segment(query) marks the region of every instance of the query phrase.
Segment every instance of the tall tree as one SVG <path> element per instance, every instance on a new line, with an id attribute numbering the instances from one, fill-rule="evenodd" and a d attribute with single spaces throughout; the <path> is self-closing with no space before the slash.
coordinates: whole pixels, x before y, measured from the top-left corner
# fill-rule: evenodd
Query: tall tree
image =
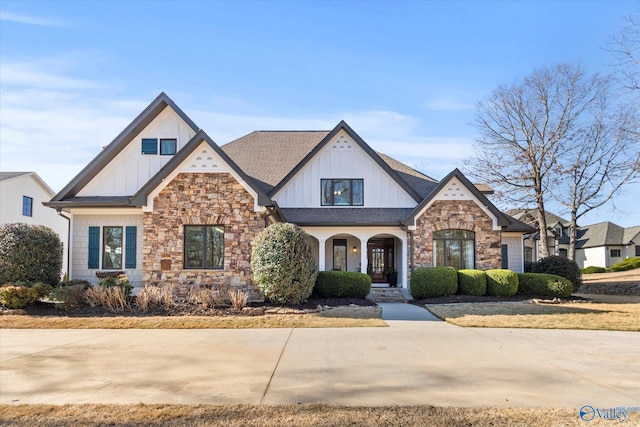
<path id="1" fill-rule="evenodd" d="M 586 122 L 576 135 L 576 139 L 567 145 L 560 157 L 560 166 L 552 193 L 555 200 L 563 206 L 571 214 L 570 229 L 569 259 L 575 260 L 577 220 L 587 213 L 606 204 L 625 186 L 637 179 L 640 174 L 640 146 L 638 138 L 638 119 L 636 109 L 625 105 L 611 105 L 607 96 L 603 96 L 592 111 L 591 123 Z"/>
<path id="2" fill-rule="evenodd" d="M 636 16 L 631 16 L 626 18 L 626 24 L 617 35 L 612 37 L 609 49 L 613 54 L 615 58 L 617 75 L 621 83 L 628 89 L 632 91 L 636 91 L 640 90 L 640 15 Z"/>
<path id="3" fill-rule="evenodd" d="M 502 201 L 511 205 L 525 206 L 533 199 L 536 204 L 538 227 L 540 231 L 539 257 L 547 257 L 549 252 L 546 240 L 547 226 L 545 216 L 545 202 L 550 196 L 549 191 L 554 175 L 559 169 L 559 155 L 568 143 L 575 140 L 579 132 L 578 125 L 585 113 L 599 96 L 602 88 L 602 80 L 598 75 L 586 76 L 581 67 L 567 64 L 560 64 L 536 70 L 523 80 L 508 86 L 501 86 L 492 92 L 485 101 L 478 103 L 474 124 L 480 132 L 476 147 L 476 155 L 466 163 L 472 178 L 487 182 L 494 187 Z"/>

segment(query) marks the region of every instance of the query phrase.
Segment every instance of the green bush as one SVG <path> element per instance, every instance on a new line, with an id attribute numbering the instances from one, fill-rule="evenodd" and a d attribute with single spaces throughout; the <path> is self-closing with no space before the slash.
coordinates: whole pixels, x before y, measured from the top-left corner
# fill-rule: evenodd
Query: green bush
<path id="1" fill-rule="evenodd" d="M 512 296 L 516 294 L 518 290 L 518 278 L 517 274 L 510 270 L 504 269 L 495 269 L 491 270 L 486 270 L 487 284 L 487 295 L 494 296 Z"/>
<path id="2" fill-rule="evenodd" d="M 628 258 L 621 262 L 615 264 L 606 270 L 617 272 L 615 271 L 625 271 L 633 269 L 640 267 L 640 257 L 636 257 L 632 258 Z"/>
<path id="3" fill-rule="evenodd" d="M 288 223 L 277 223 L 268 227 L 259 233 L 254 240 L 251 261 L 252 272 L 257 286 L 267 299 L 280 304 L 298 304 L 309 298 L 314 287 L 317 275 L 317 268 L 313 257 L 311 240 L 307 233 L 296 225 Z"/>
<path id="4" fill-rule="evenodd" d="M 605 273 L 606 271 L 607 270 L 603 267 L 594 266 L 590 266 L 580 270 L 582 274 Z"/>
<path id="5" fill-rule="evenodd" d="M 51 297 L 55 303 L 56 307 L 66 310 L 69 310 L 82 307 L 86 304 L 86 289 L 89 287 L 82 284 L 75 284 L 67 286 L 61 286 L 54 288 L 51 293 Z"/>
<path id="6" fill-rule="evenodd" d="M 52 229 L 39 225 L 30 225 L 22 223 L 12 223 L 0 226 L 0 283 L 9 283 L 21 281 L 28 282 L 42 282 L 53 285 L 59 283 L 62 266 L 63 247 L 59 237 Z"/>
<path id="7" fill-rule="evenodd" d="M 0 303 L 10 309 L 20 309 L 33 304 L 39 300 L 38 292 L 35 288 L 24 285 L 13 285 L 7 284 L 0 287 Z"/>
<path id="8" fill-rule="evenodd" d="M 423 267 L 413 271 L 411 275 L 410 284 L 412 297 L 416 300 L 428 298 L 455 294 L 458 287 L 458 277 L 455 269 L 451 267 Z"/>
<path id="9" fill-rule="evenodd" d="M 471 295 L 480 296 L 486 294 L 487 280 L 486 274 L 484 271 L 471 269 L 463 269 L 457 271 L 458 279 L 458 293 L 464 295 Z"/>
<path id="10" fill-rule="evenodd" d="M 130 300 L 133 287 L 130 283 L 126 275 L 121 273 L 117 278 L 115 277 L 109 277 L 102 279 L 99 283 L 99 285 L 105 288 L 111 288 L 118 287 L 123 289 L 125 297 Z"/>
<path id="11" fill-rule="evenodd" d="M 581 273 L 579 268 L 575 261 L 557 256 L 548 256 L 550 257 L 543 258 L 534 264 L 532 271 L 534 273 L 539 273 L 554 274 L 565 278 L 572 282 L 574 290 L 577 291 L 582 283 Z"/>
<path id="12" fill-rule="evenodd" d="M 569 280 L 556 275 L 541 273 L 518 273 L 518 294 L 525 295 L 530 295 L 548 297 L 561 297 L 565 298 L 570 296 L 573 292 L 573 285 Z"/>
<path id="13" fill-rule="evenodd" d="M 365 298 L 369 293 L 371 289 L 371 278 L 366 274 L 358 272 L 332 271 L 322 271 L 318 273 L 314 292 L 317 296 L 325 298 Z"/>

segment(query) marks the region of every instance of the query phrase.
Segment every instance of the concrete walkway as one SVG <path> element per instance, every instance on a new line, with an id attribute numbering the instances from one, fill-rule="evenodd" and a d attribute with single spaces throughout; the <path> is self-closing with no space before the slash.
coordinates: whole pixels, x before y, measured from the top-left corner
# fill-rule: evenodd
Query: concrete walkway
<path id="1" fill-rule="evenodd" d="M 410 321 L 442 321 L 422 307 L 407 303 L 377 303 L 382 309 L 382 319 L 386 321 L 393 321 L 397 320 Z"/>
<path id="2" fill-rule="evenodd" d="M 494 329 L 468 329 L 456 327 L 426 315 L 424 320 L 389 320 L 390 328 L 203 330 L 0 330 L 0 403 L 195 403 L 212 404 L 235 403 L 271 404 L 320 402 L 350 405 L 401 405 L 518 406 L 579 408 L 587 404 L 599 407 L 640 406 L 640 372 L 637 367 L 640 350 L 640 334 L 629 332 Z M 383 304 L 383 316 L 387 319 L 417 317 L 421 308 Z"/>

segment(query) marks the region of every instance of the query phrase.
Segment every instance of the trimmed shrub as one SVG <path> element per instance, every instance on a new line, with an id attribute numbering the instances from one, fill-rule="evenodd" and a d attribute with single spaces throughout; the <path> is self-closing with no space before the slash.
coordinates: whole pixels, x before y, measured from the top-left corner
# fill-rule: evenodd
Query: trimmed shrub
<path id="1" fill-rule="evenodd" d="M 538 261 L 533 267 L 532 272 L 539 273 L 554 274 L 565 278 L 572 282 L 574 291 L 577 291 L 582 283 L 581 273 L 579 268 L 575 261 L 557 256 L 549 256 Z"/>
<path id="2" fill-rule="evenodd" d="M 39 300 L 39 296 L 36 289 L 25 285 L 3 285 L 0 289 L 0 303 L 10 309 L 20 309 L 33 304 Z"/>
<path id="3" fill-rule="evenodd" d="M 629 258 L 621 262 L 615 264 L 607 269 L 609 271 L 625 271 L 633 269 L 640 267 L 640 257 L 636 257 L 632 258 Z"/>
<path id="4" fill-rule="evenodd" d="M 570 296 L 573 292 L 573 285 L 569 280 L 556 275 L 541 273 L 518 273 L 518 294 L 525 295 L 530 295 L 548 297 L 561 297 L 565 298 Z"/>
<path id="5" fill-rule="evenodd" d="M 473 295 L 478 296 L 485 295 L 487 286 L 487 279 L 485 271 L 470 269 L 457 270 L 458 280 L 458 293 L 464 295 Z"/>
<path id="6" fill-rule="evenodd" d="M 605 273 L 606 271 L 607 270 L 603 267 L 593 266 L 589 266 L 585 268 L 580 270 L 582 274 L 588 274 L 601 273 Z"/>
<path id="7" fill-rule="evenodd" d="M 487 284 L 487 295 L 494 296 L 512 296 L 516 294 L 518 290 L 518 278 L 517 274 L 510 270 L 506 269 L 495 269 L 491 270 L 486 270 Z"/>
<path id="8" fill-rule="evenodd" d="M 62 266 L 63 247 L 58 234 L 48 227 L 37 225 L 30 225 L 22 223 L 13 223 L 0 226 L 0 283 L 8 283 L 21 281 L 28 282 L 42 282 L 54 285 L 59 284 Z"/>
<path id="9" fill-rule="evenodd" d="M 256 285 L 268 300 L 282 304 L 298 304 L 310 297 L 318 274 L 313 256 L 311 239 L 306 232 L 296 225 L 288 223 L 276 223 L 266 228 L 258 234 L 254 240 L 251 259 L 251 267 Z"/>
<path id="10" fill-rule="evenodd" d="M 322 271 L 318 273 L 314 292 L 317 296 L 327 298 L 365 298 L 369 293 L 371 289 L 371 278 L 366 274 L 358 272 L 332 271 Z"/>
<path id="11" fill-rule="evenodd" d="M 416 300 L 435 297 L 456 294 L 458 286 L 458 276 L 456 270 L 451 267 L 423 267 L 413 271 L 411 275 L 410 284 L 412 297 Z"/>

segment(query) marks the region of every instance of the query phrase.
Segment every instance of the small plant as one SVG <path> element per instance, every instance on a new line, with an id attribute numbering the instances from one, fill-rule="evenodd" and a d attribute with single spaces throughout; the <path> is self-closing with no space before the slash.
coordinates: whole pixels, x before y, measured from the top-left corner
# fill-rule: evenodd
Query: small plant
<path id="1" fill-rule="evenodd" d="M 131 304 L 132 300 L 131 293 L 133 287 L 129 282 L 126 275 L 120 275 L 118 278 L 108 277 L 102 280 L 98 286 L 93 286 L 87 289 L 85 296 L 88 303 L 92 307 L 102 306 L 112 313 L 116 313 L 131 310 Z"/>
<path id="2" fill-rule="evenodd" d="M 633 258 L 629 258 L 625 260 L 615 264 L 606 270 L 615 272 L 620 271 L 625 271 L 637 268 L 640 268 L 640 257 Z"/>
<path id="3" fill-rule="evenodd" d="M 195 285 L 190 288 L 187 295 L 187 301 L 190 303 L 203 306 L 205 308 L 212 308 L 216 304 L 215 300 L 214 295 L 217 291 L 203 287 Z"/>
<path id="4" fill-rule="evenodd" d="M 518 290 L 518 277 L 516 273 L 507 269 L 494 269 L 485 271 L 487 278 L 487 295 L 494 296 L 512 296 L 516 294 Z"/>
<path id="5" fill-rule="evenodd" d="M 70 310 L 82 307 L 86 304 L 86 291 L 87 287 L 83 284 L 74 284 L 67 286 L 59 286 L 53 289 L 51 293 L 51 298 L 58 309 L 59 308 L 65 310 Z"/>
<path id="6" fill-rule="evenodd" d="M 166 308 L 170 308 L 172 306 L 173 302 L 172 288 L 168 286 L 157 286 L 145 285 L 138 293 L 136 296 L 136 307 L 141 313 L 146 313 L 151 309 L 163 306 Z"/>
<path id="7" fill-rule="evenodd" d="M 0 287 L 0 303 L 6 307 L 12 309 L 21 309 L 30 305 L 32 305 L 39 300 L 39 296 L 37 290 L 31 287 L 24 285 L 12 285 L 8 284 Z"/>
<path id="8" fill-rule="evenodd" d="M 555 275 L 540 273 L 518 273 L 518 294 L 527 295 L 531 295 L 547 297 L 556 297 L 565 298 L 571 296 L 573 289 L 572 283 L 568 279 Z"/>
<path id="9" fill-rule="evenodd" d="M 462 295 L 473 295 L 478 296 L 485 295 L 487 286 L 487 279 L 485 271 L 470 269 L 462 269 L 457 271 L 458 279 L 458 293 Z"/>
<path id="10" fill-rule="evenodd" d="M 356 272 L 332 271 L 323 271 L 318 273 L 314 291 L 317 296 L 325 298 L 360 298 L 364 299 L 369 293 L 371 289 L 371 278 L 367 274 Z"/>
<path id="11" fill-rule="evenodd" d="M 455 294 L 458 287 L 458 277 L 455 269 L 451 267 L 425 267 L 416 269 L 412 274 L 410 279 L 411 293 L 415 300 Z"/>
<path id="12" fill-rule="evenodd" d="M 593 266 L 589 266 L 585 268 L 580 270 L 582 274 L 588 274 L 601 273 L 605 273 L 606 271 L 607 270 L 603 267 Z"/>
<path id="13" fill-rule="evenodd" d="M 234 309 L 238 310 L 242 310 L 246 305 L 248 299 L 248 295 L 244 291 L 235 289 L 233 290 L 229 290 L 228 293 L 232 305 Z"/>
<path id="14" fill-rule="evenodd" d="M 579 267 L 574 261 L 557 256 L 549 256 L 538 261 L 533 267 L 532 273 L 541 273 L 554 274 L 565 278 L 571 281 L 575 290 L 577 291 L 582 283 L 581 274 Z"/>

